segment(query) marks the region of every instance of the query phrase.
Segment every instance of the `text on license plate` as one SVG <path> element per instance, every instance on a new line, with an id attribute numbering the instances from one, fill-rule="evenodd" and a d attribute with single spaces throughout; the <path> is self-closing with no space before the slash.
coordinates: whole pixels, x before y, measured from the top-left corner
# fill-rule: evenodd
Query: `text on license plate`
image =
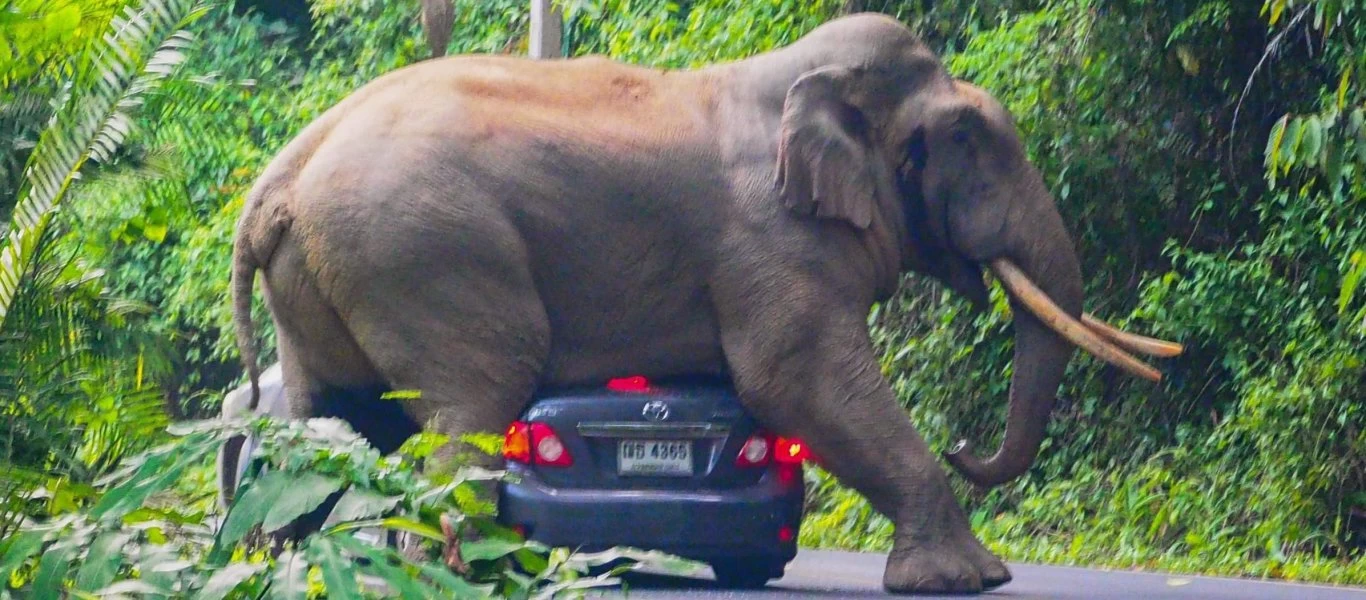
<path id="1" fill-rule="evenodd" d="M 677 440 L 623 440 L 619 441 L 618 467 L 619 473 L 625 475 L 664 475 L 683 476 L 692 475 L 693 463 L 691 455 L 692 442 Z"/>

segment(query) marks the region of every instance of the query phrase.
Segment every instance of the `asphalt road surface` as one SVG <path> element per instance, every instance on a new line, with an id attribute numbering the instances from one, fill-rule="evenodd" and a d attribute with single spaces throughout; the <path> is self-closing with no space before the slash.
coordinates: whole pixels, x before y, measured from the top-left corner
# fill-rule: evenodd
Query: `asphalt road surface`
<path id="1" fill-rule="evenodd" d="M 1085 569 L 1080 568 L 1011 564 L 1014 582 L 977 597 L 986 600 L 1010 599 L 1087 600 L 1135 599 L 1162 600 L 1366 600 L 1366 588 L 1349 588 L 1236 579 Z M 694 578 L 636 573 L 627 580 L 626 595 L 630 598 L 726 598 L 857 598 L 890 597 L 881 590 L 881 578 L 885 561 L 885 555 L 803 550 L 789 566 L 785 577 L 758 591 L 735 591 L 720 589 L 710 578 L 710 570 L 703 569 Z M 622 597 L 619 590 L 607 597 Z M 958 600 L 966 596 L 946 596 Z"/>

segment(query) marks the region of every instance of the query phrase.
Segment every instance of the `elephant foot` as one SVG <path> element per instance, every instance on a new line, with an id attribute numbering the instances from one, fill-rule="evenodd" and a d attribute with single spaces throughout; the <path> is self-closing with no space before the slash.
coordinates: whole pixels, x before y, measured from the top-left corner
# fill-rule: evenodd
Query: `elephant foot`
<path id="1" fill-rule="evenodd" d="M 888 592 L 900 594 L 951 594 L 976 593 L 997 588 L 1011 581 L 1012 577 L 1006 565 L 993 555 L 974 538 L 968 537 L 967 541 L 947 543 L 937 546 L 908 549 L 894 549 L 889 556 L 882 584 Z"/>

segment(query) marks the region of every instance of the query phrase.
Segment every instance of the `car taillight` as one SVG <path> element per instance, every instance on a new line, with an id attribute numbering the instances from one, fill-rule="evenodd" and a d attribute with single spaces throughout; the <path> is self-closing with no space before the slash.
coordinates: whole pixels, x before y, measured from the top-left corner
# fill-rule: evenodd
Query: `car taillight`
<path id="1" fill-rule="evenodd" d="M 550 466 L 567 467 L 573 465 L 573 459 L 562 441 L 549 425 L 542 423 L 530 423 L 530 438 L 536 464 Z"/>
<path id="2" fill-rule="evenodd" d="M 506 431 L 503 446 L 503 455 L 506 459 L 525 464 L 535 463 L 539 465 L 567 467 L 573 465 L 573 459 L 563 442 L 549 425 L 542 423 L 529 423 L 515 420 Z"/>
<path id="3" fill-rule="evenodd" d="M 788 464 L 798 464 L 812 457 L 809 447 L 805 443 L 798 439 L 794 438 L 778 437 L 775 444 L 774 460 L 779 463 Z"/>
<path id="4" fill-rule="evenodd" d="M 609 379 L 606 384 L 607 389 L 611 391 L 630 393 L 647 393 L 651 391 L 650 383 L 645 376 L 633 376 Z"/>
<path id="5" fill-rule="evenodd" d="M 766 465 L 769 461 L 771 444 L 767 436 L 761 434 L 757 434 L 752 436 L 746 441 L 736 459 L 736 464 L 741 467 L 760 467 Z"/>
<path id="6" fill-rule="evenodd" d="M 526 422 L 515 421 L 506 429 L 503 445 L 503 456 L 508 460 L 528 464 L 531 460 L 531 446 L 529 426 Z"/>

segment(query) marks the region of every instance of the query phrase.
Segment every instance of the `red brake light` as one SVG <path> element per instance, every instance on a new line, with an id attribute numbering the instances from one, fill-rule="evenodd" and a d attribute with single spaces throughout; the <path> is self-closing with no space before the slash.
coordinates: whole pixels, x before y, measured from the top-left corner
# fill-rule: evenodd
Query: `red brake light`
<path id="1" fill-rule="evenodd" d="M 520 421 L 515 421 L 506 430 L 503 445 L 503 456 L 508 460 L 528 464 L 531 460 L 531 444 L 528 424 Z"/>
<path id="2" fill-rule="evenodd" d="M 777 437 L 775 445 L 774 461 L 785 464 L 798 464 L 811 458 L 811 452 L 808 446 L 801 440 L 794 438 Z"/>
<path id="3" fill-rule="evenodd" d="M 609 379 L 606 385 L 607 389 L 613 391 L 631 393 L 643 393 L 651 391 L 648 379 L 643 376 L 630 376 L 626 377 Z"/>
<path id="4" fill-rule="evenodd" d="M 768 437 L 762 434 L 756 434 L 747 439 L 736 459 L 736 464 L 741 467 L 760 467 L 768 464 L 771 454 L 772 443 Z"/>
<path id="5" fill-rule="evenodd" d="M 530 423 L 530 447 L 534 454 L 536 465 L 567 467 L 573 465 L 573 459 L 563 442 L 549 425 L 542 423 Z"/>

